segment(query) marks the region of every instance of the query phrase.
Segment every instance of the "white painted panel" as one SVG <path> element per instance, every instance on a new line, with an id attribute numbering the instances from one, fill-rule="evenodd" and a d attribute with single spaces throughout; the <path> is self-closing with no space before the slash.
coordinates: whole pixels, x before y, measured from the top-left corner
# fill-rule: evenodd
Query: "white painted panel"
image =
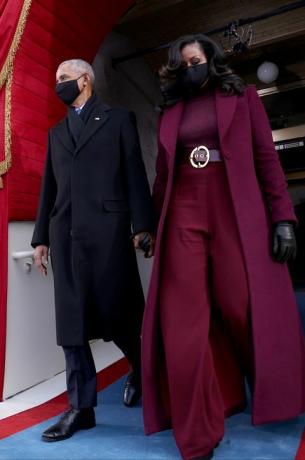
<path id="1" fill-rule="evenodd" d="M 30 272 L 24 271 L 24 263 L 25 259 L 15 260 L 11 257 L 13 252 L 28 251 L 32 249 L 30 245 L 34 224 L 30 222 L 11 222 L 9 226 L 8 257 L 8 290 L 7 313 L 7 331 L 4 398 L 9 397 L 19 392 L 55 375 L 64 370 L 64 357 L 61 349 L 56 346 L 54 301 L 52 270 L 49 263 L 47 277 L 43 277 L 34 266 Z"/>

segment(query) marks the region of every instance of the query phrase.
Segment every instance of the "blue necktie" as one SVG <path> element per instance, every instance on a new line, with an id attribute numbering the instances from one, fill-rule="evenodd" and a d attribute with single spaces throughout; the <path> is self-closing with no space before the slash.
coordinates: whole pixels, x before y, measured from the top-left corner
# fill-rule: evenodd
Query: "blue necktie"
<path id="1" fill-rule="evenodd" d="M 77 114 L 78 116 L 80 114 L 81 110 L 81 108 L 79 107 L 75 107 L 75 111 Z"/>

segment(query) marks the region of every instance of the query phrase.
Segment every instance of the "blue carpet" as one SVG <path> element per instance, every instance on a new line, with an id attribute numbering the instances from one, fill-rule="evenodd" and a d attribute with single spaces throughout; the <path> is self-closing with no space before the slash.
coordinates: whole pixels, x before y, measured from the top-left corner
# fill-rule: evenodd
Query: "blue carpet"
<path id="1" fill-rule="evenodd" d="M 57 443 L 44 443 L 40 441 L 41 432 L 57 420 L 57 417 L 0 441 L 0 460 L 87 460 L 91 459 L 112 460 L 179 460 L 180 457 L 170 431 L 151 436 L 144 436 L 143 431 L 141 407 L 125 408 L 121 403 L 124 378 L 123 378 L 99 394 L 99 405 L 96 412 L 97 422 L 97 427 L 91 430 L 78 432 L 71 438 L 65 441 Z M 261 427 L 251 427 L 250 414 L 246 412 L 229 418 L 226 423 L 226 434 L 224 440 L 215 452 L 215 460 L 294 460 L 305 423 L 305 415 L 290 422 L 266 425 Z"/>

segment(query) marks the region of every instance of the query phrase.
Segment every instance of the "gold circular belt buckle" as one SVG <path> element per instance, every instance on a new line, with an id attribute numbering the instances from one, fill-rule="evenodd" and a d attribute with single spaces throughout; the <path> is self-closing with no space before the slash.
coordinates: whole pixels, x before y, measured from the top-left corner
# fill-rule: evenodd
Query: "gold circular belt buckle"
<path id="1" fill-rule="evenodd" d="M 210 153 L 207 147 L 201 145 L 193 149 L 190 155 L 189 159 L 192 166 L 192 167 L 197 168 L 202 168 L 206 167 L 209 162 L 210 158 Z"/>

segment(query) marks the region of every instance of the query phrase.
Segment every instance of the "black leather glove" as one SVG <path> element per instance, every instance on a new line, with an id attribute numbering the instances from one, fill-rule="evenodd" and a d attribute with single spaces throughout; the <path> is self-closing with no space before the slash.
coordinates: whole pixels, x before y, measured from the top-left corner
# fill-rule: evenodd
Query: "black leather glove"
<path id="1" fill-rule="evenodd" d="M 143 250 L 145 254 L 144 253 L 145 258 L 148 258 L 148 254 L 150 249 L 151 241 L 150 235 L 147 233 L 146 233 L 143 238 L 139 241 L 139 247 Z"/>
<path id="2" fill-rule="evenodd" d="M 276 261 L 280 263 L 284 263 L 288 260 L 296 257 L 297 248 L 293 224 L 282 221 L 284 222 L 279 222 L 275 225 L 273 233 L 273 256 Z"/>

